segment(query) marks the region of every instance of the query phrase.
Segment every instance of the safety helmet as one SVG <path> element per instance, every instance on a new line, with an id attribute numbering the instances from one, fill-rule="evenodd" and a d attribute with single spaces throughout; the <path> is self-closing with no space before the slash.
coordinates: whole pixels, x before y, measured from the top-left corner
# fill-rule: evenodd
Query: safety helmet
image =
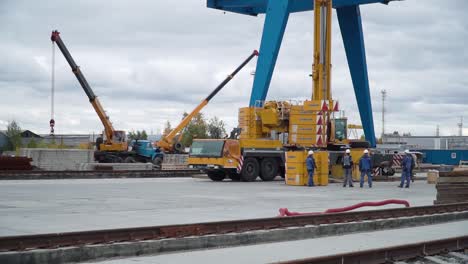
<path id="1" fill-rule="evenodd" d="M 364 151 L 364 154 L 368 154 L 369 152 L 366 148 Z"/>
<path id="2" fill-rule="evenodd" d="M 350 150 L 348 149 L 347 148 L 345 152 L 347 153 L 350 153 Z"/>
<path id="3" fill-rule="evenodd" d="M 314 153 L 311 149 L 309 152 L 308 150 L 308 155 L 313 155 Z"/>
<path id="4" fill-rule="evenodd" d="M 407 148 L 404 152 L 404 153 L 409 154 L 410 152 Z"/>

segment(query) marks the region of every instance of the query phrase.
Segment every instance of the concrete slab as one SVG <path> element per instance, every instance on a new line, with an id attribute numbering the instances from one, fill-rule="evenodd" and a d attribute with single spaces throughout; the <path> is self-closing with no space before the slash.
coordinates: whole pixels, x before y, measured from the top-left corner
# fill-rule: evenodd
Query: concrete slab
<path id="1" fill-rule="evenodd" d="M 233 263 L 270 263 L 311 257 L 324 256 L 372 249 L 426 241 L 468 235 L 468 221 L 460 221 L 456 222 L 419 227 L 406 228 L 394 230 L 370 232 L 322 238 L 277 243 L 261 244 L 249 246 L 197 251 L 151 256 L 120 259 L 114 259 L 98 262 L 100 264 L 127 264 L 186 263 L 222 263 L 226 264 Z"/>
<path id="2" fill-rule="evenodd" d="M 346 206 L 365 201 L 375 201 L 394 198 L 408 200 L 412 206 L 423 205 L 431 205 L 436 195 L 435 187 L 424 182 L 415 182 L 410 189 L 400 189 L 395 182 L 385 183 L 375 183 L 374 188 L 342 188 L 340 184 L 331 184 L 326 187 L 302 187 L 286 186 L 283 181 L 246 183 L 240 182 L 214 182 L 205 179 L 174 178 L 170 179 L 129 179 L 6 181 L 0 182 L 0 236 L 113 228 L 170 224 L 266 217 L 277 216 L 279 207 L 288 207 L 291 211 L 310 212 L 319 212 L 331 208 Z"/>

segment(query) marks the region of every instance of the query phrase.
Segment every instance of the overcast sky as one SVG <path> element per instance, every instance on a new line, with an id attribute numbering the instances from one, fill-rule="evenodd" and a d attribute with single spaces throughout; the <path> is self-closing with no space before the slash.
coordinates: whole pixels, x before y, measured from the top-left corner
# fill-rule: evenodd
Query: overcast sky
<path id="1" fill-rule="evenodd" d="M 51 30 L 58 29 L 65 43 L 103 105 L 117 129 L 157 131 L 162 129 L 166 120 L 176 125 L 184 111 L 190 111 L 260 44 L 264 15 L 252 17 L 206 8 L 206 2 L 198 0 L 169 1 L 153 0 L 127 1 L 123 0 L 103 1 L 88 0 L 74 1 L 52 1 L 0 0 L 0 129 L 5 129 L 8 121 L 16 119 L 23 128 L 39 133 L 49 133 L 51 81 Z M 381 134 L 381 89 L 388 90 L 387 102 L 386 131 L 410 132 L 417 135 L 434 135 L 438 123 L 442 135 L 456 135 L 460 115 L 468 120 L 468 0 L 408 0 L 387 5 L 377 4 L 361 6 L 376 134 Z M 291 14 L 267 99 L 275 100 L 311 97 L 311 88 L 312 38 L 313 12 Z M 55 111 L 56 133 L 93 133 L 103 129 L 87 98 L 62 55 L 57 48 L 56 53 L 56 78 Z M 226 122 L 229 130 L 236 125 L 238 107 L 248 106 L 256 60 L 252 60 L 211 102 L 203 111 L 209 117 L 218 116 Z M 337 20 L 334 12 L 333 33 L 333 94 L 352 123 L 360 124 L 357 107 Z"/>

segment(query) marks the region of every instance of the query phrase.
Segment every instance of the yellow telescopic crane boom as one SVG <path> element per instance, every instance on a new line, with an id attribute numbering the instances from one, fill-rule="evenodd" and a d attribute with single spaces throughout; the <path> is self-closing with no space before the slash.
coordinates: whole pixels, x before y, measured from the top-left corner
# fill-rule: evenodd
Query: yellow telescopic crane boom
<path id="1" fill-rule="evenodd" d="M 104 127 L 105 137 L 106 135 L 105 141 L 101 144 L 97 144 L 97 148 L 101 150 L 116 151 L 127 151 L 127 144 L 125 141 L 125 132 L 121 131 L 116 131 L 113 126 L 105 112 L 100 102 L 97 97 L 94 93 L 81 71 L 79 67 L 75 62 L 62 40 L 60 36 L 60 32 L 56 30 L 52 32 L 51 41 L 57 44 L 62 53 L 69 64 L 74 74 L 88 97 L 90 102 L 95 110 Z"/>
<path id="2" fill-rule="evenodd" d="M 312 73 L 313 81 L 313 96 L 312 100 L 332 100 L 331 89 L 331 30 L 332 22 L 331 24 L 332 12 L 332 0 L 314 0 L 314 52 L 313 75 Z"/>
<path id="3" fill-rule="evenodd" d="M 331 87 L 331 33 L 332 25 L 331 21 L 332 15 L 332 0 L 314 0 L 314 38 L 313 73 L 312 71 L 313 86 L 312 101 L 324 101 L 328 104 L 332 100 Z M 330 110 L 322 111 L 324 124 L 326 129 L 322 129 L 322 133 L 320 136 L 324 139 L 322 144 L 326 147 L 327 143 L 325 139 L 331 140 L 333 139 L 328 137 L 331 136 Z"/>
<path id="4" fill-rule="evenodd" d="M 187 126 L 194 116 L 198 114 L 219 91 L 249 62 L 253 57 L 258 56 L 258 51 L 254 50 L 251 55 L 234 70 L 231 74 L 227 76 L 225 80 L 218 85 L 191 113 L 186 116 L 177 127 L 172 130 L 171 132 L 156 143 L 156 146 L 160 148 L 166 152 L 184 152 L 184 146 L 179 142 L 174 142 L 176 135 L 180 132 Z"/>

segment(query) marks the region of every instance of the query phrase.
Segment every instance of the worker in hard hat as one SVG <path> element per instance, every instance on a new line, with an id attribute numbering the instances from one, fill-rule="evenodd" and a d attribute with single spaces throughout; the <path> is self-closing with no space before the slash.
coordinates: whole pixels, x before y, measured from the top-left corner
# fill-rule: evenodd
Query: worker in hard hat
<path id="1" fill-rule="evenodd" d="M 313 187 L 314 186 L 313 175 L 314 177 L 314 172 L 317 167 L 316 166 L 315 160 L 313 156 L 314 153 L 311 149 L 309 152 L 308 150 L 308 155 L 306 159 L 306 163 L 308 175 L 309 177 L 308 181 L 308 185 L 309 187 Z"/>
<path id="2" fill-rule="evenodd" d="M 401 181 L 399 186 L 397 187 L 402 188 L 403 188 L 404 184 L 406 189 L 407 188 L 409 188 L 411 179 L 411 173 L 413 165 L 413 159 L 411 154 L 409 150 L 405 150 L 405 155 L 401 163 L 402 168 Z M 406 181 L 406 185 L 405 185 L 405 181 Z"/>
<path id="3" fill-rule="evenodd" d="M 346 185 L 349 185 L 349 187 L 353 187 L 352 173 L 353 163 L 352 157 L 351 157 L 349 149 L 346 149 L 345 154 L 343 157 L 343 161 L 342 163 L 344 171 L 344 178 L 343 187 L 346 187 Z"/>
<path id="4" fill-rule="evenodd" d="M 368 184 L 369 188 L 372 188 L 372 177 L 371 173 L 372 169 L 372 163 L 371 159 L 369 155 L 369 151 L 367 149 L 362 153 L 364 153 L 359 162 L 359 167 L 361 175 L 360 176 L 360 187 L 362 188 L 364 184 L 364 178 L 367 174 L 368 180 Z"/>

